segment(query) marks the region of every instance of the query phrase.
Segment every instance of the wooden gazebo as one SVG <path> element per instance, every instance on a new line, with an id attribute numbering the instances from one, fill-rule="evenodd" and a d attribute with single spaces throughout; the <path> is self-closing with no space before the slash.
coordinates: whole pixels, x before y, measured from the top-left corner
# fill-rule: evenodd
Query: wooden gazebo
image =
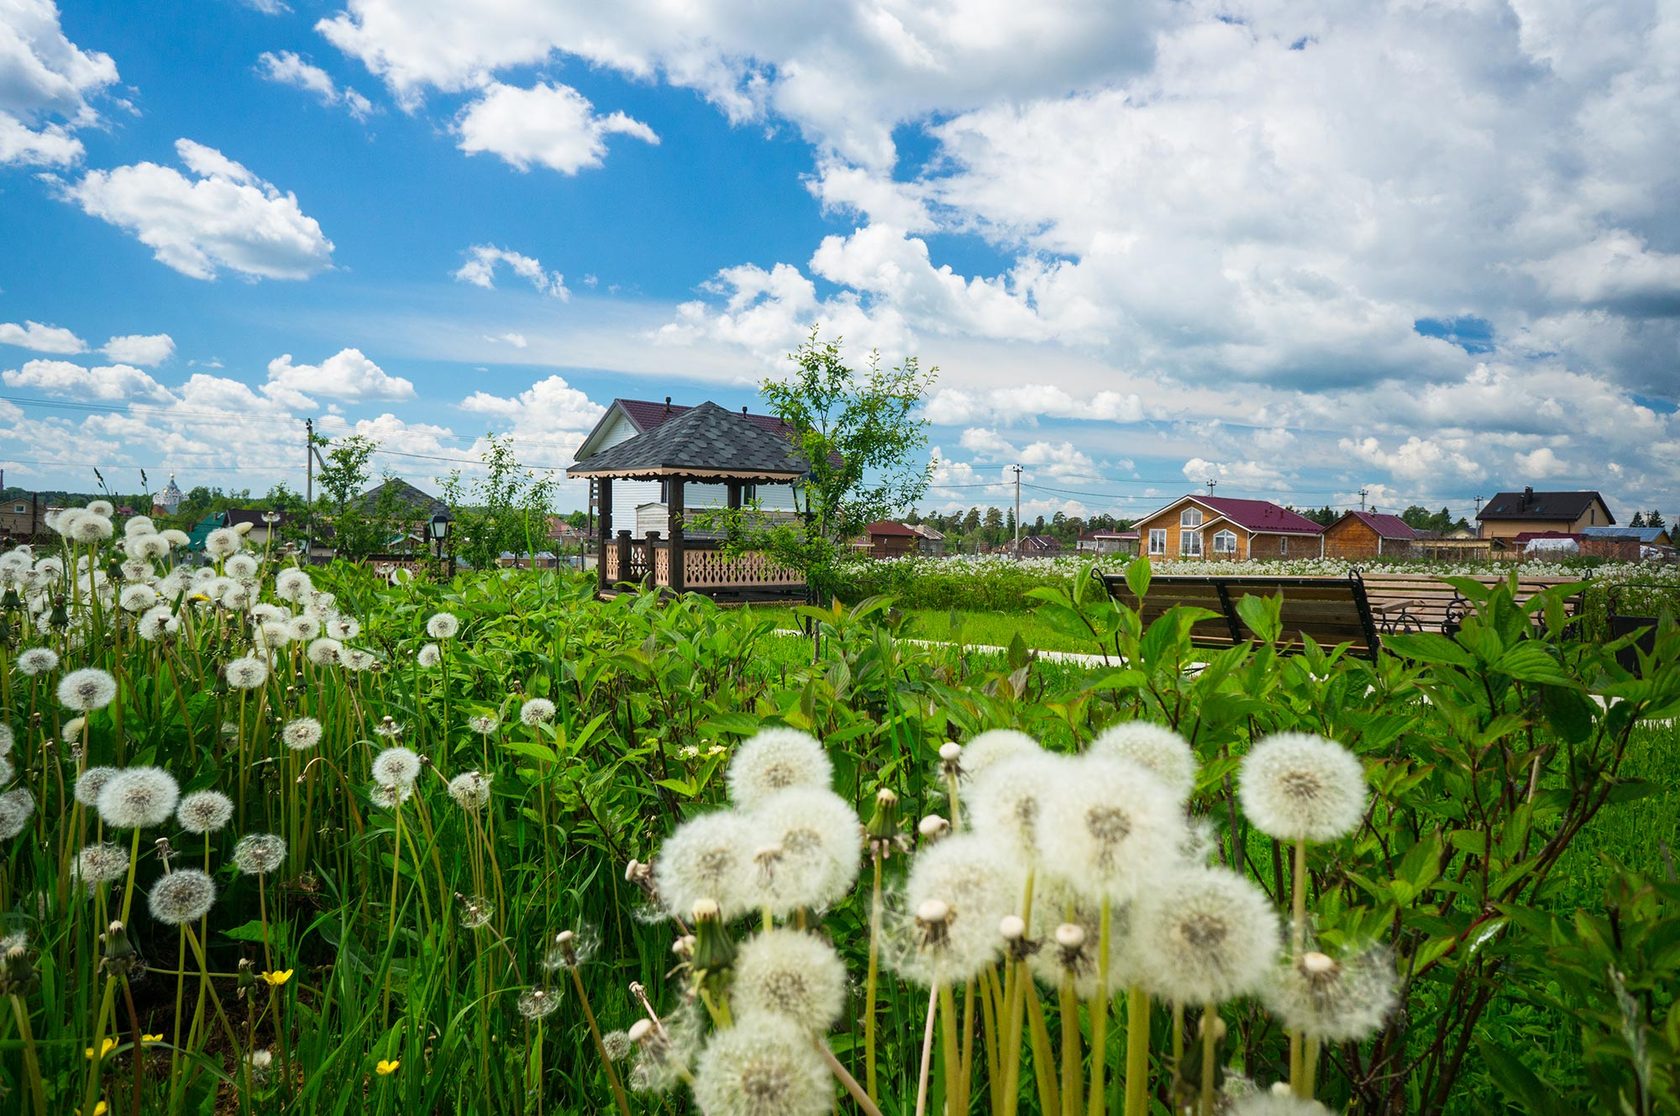
<path id="1" fill-rule="evenodd" d="M 599 591 L 606 595 L 622 584 L 650 583 L 677 592 L 692 591 L 727 600 L 771 599 L 803 596 L 806 586 L 802 574 L 776 566 L 759 552 L 728 557 L 720 540 L 691 538 L 685 531 L 684 485 L 696 483 L 726 488 L 728 508 L 740 509 L 747 486 L 794 485 L 808 473 L 808 464 L 786 438 L 764 429 L 744 416 L 707 402 L 640 434 L 602 450 L 568 469 L 568 476 L 593 480 L 597 495 L 597 567 Z M 630 529 L 614 529 L 612 487 L 613 480 L 662 481 L 667 492 L 668 538 L 655 529 L 636 539 Z"/>

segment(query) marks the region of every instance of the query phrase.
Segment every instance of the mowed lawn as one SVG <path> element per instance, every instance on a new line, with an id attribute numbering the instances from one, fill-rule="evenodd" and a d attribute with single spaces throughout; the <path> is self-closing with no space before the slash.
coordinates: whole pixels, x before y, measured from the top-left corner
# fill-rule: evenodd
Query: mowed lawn
<path id="1" fill-rule="evenodd" d="M 1028 648 L 1097 654 L 1101 650 L 1090 637 L 1081 638 L 1058 630 L 1032 612 L 1008 613 L 974 610 L 905 609 L 906 622 L 901 634 L 907 638 L 973 645 L 1007 647 L 1018 634 Z M 790 608 L 750 607 L 753 615 L 771 617 L 778 628 L 798 628 L 801 618 Z"/>

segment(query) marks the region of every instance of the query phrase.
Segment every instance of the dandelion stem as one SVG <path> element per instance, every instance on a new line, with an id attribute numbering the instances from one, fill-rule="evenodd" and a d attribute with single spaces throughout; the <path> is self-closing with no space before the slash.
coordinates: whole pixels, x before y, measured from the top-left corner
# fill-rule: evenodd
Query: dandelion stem
<path id="1" fill-rule="evenodd" d="M 833 1075 L 862 1111 L 868 1116 L 882 1116 L 881 1110 L 855 1079 L 835 1057 L 825 1042 L 818 1038 L 814 1044 Z"/>
<path id="2" fill-rule="evenodd" d="M 1105 896 L 1100 905 L 1098 945 L 1098 988 L 1090 1003 L 1091 1025 L 1091 1059 L 1090 1088 L 1087 1109 L 1088 1116 L 1102 1116 L 1106 1109 L 1105 1078 L 1107 1051 L 1107 1030 L 1110 994 L 1109 989 L 1112 912 L 1110 899 Z"/>
<path id="3" fill-rule="evenodd" d="M 1293 849 L 1291 941 L 1290 963 L 1297 963 L 1303 951 L 1305 938 L 1306 860 L 1306 841 L 1298 838 Z M 1291 1091 L 1298 1097 L 1305 1098 L 1311 1095 L 1304 1062 L 1303 1035 L 1299 1029 L 1291 1028 L 1289 1032 L 1290 1070 Z"/>
<path id="4" fill-rule="evenodd" d="M 1025 999 L 1030 1010 L 1028 1017 L 1035 1076 L 1037 1082 L 1042 1113 L 1052 1114 L 1060 1110 L 1060 1099 L 1055 1067 L 1055 1060 L 1050 1035 L 1036 985 L 1023 969 L 1021 982 Z"/>
<path id="5" fill-rule="evenodd" d="M 865 1070 L 868 1096 L 872 1098 L 878 1096 L 877 1057 L 876 1043 L 877 1027 L 877 993 L 879 973 L 879 943 L 883 914 L 882 881 L 882 863 L 879 848 L 872 851 L 872 885 L 864 1019 Z"/>
<path id="6" fill-rule="evenodd" d="M 1201 1023 L 1202 1053 L 1200 1100 L 1199 1110 L 1200 1116 L 1212 1116 L 1213 1111 L 1216 1061 L 1216 1047 L 1218 1039 L 1219 1021 L 1216 1003 L 1204 1004 Z"/>
<path id="7" fill-rule="evenodd" d="M 921 1054 L 915 1116 L 924 1116 L 926 1110 L 935 1025 L 938 1011 L 938 995 L 939 987 L 936 983 L 930 990 Z"/>
<path id="8" fill-rule="evenodd" d="M 1150 997 L 1144 989 L 1135 985 L 1128 989 L 1125 1116 L 1147 1116 L 1149 1103 Z"/>
<path id="9" fill-rule="evenodd" d="M 1080 1079 L 1081 1053 L 1078 1008 L 1079 1000 L 1071 971 L 1063 971 L 1060 992 L 1061 1039 L 1061 1108 L 1063 1116 L 1078 1116 L 1079 1104 L 1082 1094 Z"/>
<path id="10" fill-rule="evenodd" d="M 618 1108 L 622 1116 L 630 1116 L 628 1102 L 612 1061 L 608 1056 L 584 986 L 575 965 L 569 965 L 568 969 L 597 1052 L 600 1057 Z"/>
<path id="11" fill-rule="evenodd" d="M 9 996 L 24 1056 L 25 1072 L 28 1082 L 35 1116 L 47 1116 L 48 1112 L 38 1054 L 27 1011 L 20 996 L 14 993 Z"/>

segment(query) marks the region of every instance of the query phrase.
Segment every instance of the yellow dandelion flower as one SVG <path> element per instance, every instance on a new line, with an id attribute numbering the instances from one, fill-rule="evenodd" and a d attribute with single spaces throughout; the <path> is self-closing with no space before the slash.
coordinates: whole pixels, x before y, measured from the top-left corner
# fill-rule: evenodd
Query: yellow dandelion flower
<path id="1" fill-rule="evenodd" d="M 102 1059 L 112 1051 L 119 1043 L 113 1038 L 108 1036 L 103 1039 L 98 1055 L 91 1047 L 84 1049 L 84 1055 L 88 1060 Z"/>
<path id="2" fill-rule="evenodd" d="M 293 975 L 294 969 L 273 971 L 265 971 L 260 974 L 262 979 L 272 988 L 278 988 L 288 982 Z"/>
<path id="3" fill-rule="evenodd" d="M 377 1062 L 376 1069 L 376 1073 L 380 1076 L 388 1076 L 396 1072 L 401 1063 L 400 1060 L 386 1060 L 382 1059 Z"/>
<path id="4" fill-rule="evenodd" d="M 153 1034 L 148 1034 L 142 1033 L 142 1043 L 157 1043 L 163 1041 L 163 1036 L 161 1033 Z"/>

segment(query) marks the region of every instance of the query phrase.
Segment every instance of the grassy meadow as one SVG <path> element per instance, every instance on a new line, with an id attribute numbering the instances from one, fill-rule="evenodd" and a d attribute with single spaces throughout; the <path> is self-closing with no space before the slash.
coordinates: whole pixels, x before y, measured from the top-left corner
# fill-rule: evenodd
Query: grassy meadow
<path id="1" fill-rule="evenodd" d="M 0 1111 L 26 1113 L 827 1113 L 1064 1113 L 1666 1111 L 1678 1102 L 1680 904 L 1669 850 L 1676 835 L 1680 641 L 1670 634 L 1637 678 L 1600 641 L 1578 640 L 1543 596 L 1526 612 L 1494 590 L 1458 637 L 1403 636 L 1374 664 L 1320 650 L 1284 658 L 1269 647 L 1266 609 L 1249 614 L 1256 641 L 1215 655 L 1189 647 L 1186 616 L 1142 626 L 1076 575 L 1030 612 L 863 603 L 829 609 L 722 609 L 700 598 L 629 594 L 598 603 L 590 581 L 560 572 L 494 571 L 391 588 L 350 565 L 302 571 L 218 533 L 206 567 L 185 560 L 179 541 L 96 507 L 60 522 L 63 546 L 0 555 L 0 997 Z M 1095 668 L 1037 661 L 1024 649 L 1096 650 L 1067 635 L 1070 612 L 1093 618 L 1125 661 Z M 1009 646 L 1011 652 L 973 655 L 945 642 Z"/>

